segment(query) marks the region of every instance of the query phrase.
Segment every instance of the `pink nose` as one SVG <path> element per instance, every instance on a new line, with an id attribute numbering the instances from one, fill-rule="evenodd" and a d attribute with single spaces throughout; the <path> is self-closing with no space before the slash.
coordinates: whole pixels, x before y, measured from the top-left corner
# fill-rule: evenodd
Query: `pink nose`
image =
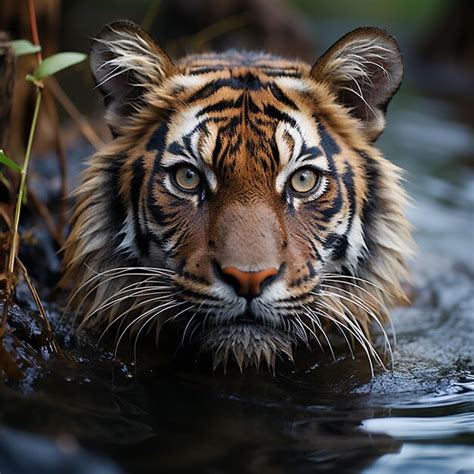
<path id="1" fill-rule="evenodd" d="M 260 295 L 262 290 L 262 286 L 265 281 L 279 273 L 278 269 L 270 268 L 254 272 L 250 272 L 242 271 L 235 267 L 230 266 L 222 269 L 223 275 L 226 281 L 234 287 L 238 295 L 246 297 L 250 296 L 254 297 Z"/>

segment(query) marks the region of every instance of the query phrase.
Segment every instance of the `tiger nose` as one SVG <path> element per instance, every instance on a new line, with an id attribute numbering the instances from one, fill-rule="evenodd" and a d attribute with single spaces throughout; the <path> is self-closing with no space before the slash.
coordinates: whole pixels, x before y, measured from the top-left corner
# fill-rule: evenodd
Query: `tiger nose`
<path id="1" fill-rule="evenodd" d="M 260 295 L 263 287 L 264 283 L 269 281 L 273 277 L 279 274 L 279 270 L 275 268 L 270 268 L 254 272 L 242 271 L 235 267 L 229 266 L 221 269 L 223 279 L 228 283 L 233 286 L 239 296 L 247 297 L 255 297 Z"/>

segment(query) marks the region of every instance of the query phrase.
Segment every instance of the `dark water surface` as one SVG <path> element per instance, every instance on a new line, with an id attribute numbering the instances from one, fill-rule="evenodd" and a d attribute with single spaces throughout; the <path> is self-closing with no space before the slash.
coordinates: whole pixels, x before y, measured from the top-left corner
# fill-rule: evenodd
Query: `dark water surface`
<path id="1" fill-rule="evenodd" d="M 46 370 L 32 370 L 22 383 L 0 386 L 0 457 L 0 473 L 108 472 L 304 473 L 308 472 L 425 473 L 474 473 L 474 274 L 473 229 L 474 177 L 472 124 L 458 117 L 457 108 L 447 102 L 405 94 L 389 112 L 389 127 L 379 144 L 387 155 L 409 171 L 407 186 L 415 202 L 409 212 L 420 248 L 419 257 L 414 263 L 414 306 L 395 310 L 393 316 L 397 337 L 392 370 L 378 372 L 373 379 L 362 352 L 354 359 L 341 347 L 337 361 L 322 353 L 302 354 L 296 367 L 282 367 L 274 376 L 263 369 L 260 374 L 211 374 L 199 367 L 165 363 L 143 353 L 136 371 L 132 362 L 113 363 L 111 354 L 85 341 L 81 343 L 68 342 L 73 359 L 48 361 Z"/>

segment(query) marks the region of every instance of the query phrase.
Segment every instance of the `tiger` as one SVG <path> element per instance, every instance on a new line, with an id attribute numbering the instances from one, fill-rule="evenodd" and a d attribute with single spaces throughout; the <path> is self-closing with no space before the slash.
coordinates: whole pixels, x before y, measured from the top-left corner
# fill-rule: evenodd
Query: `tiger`
<path id="1" fill-rule="evenodd" d="M 64 246 L 62 286 L 71 288 L 79 332 L 87 328 L 102 329 L 101 336 L 114 329 L 118 348 L 126 334 L 135 336 L 135 351 L 139 338 L 152 332 L 157 342 L 164 327 L 173 328 L 176 345 L 210 355 L 213 368 L 235 363 L 241 370 L 266 365 L 273 370 L 278 360 L 294 361 L 295 348 L 331 347 L 331 334 L 343 335 L 349 347 L 360 345 L 372 368 L 385 363 L 372 338 L 377 325 L 388 340 L 389 308 L 407 301 L 404 283 L 409 277 L 408 259 L 413 253 L 412 230 L 406 216 L 408 197 L 402 186 L 404 171 L 384 157 L 374 143 L 384 129 L 387 105 L 400 86 L 404 69 L 398 42 L 383 29 L 363 26 L 347 34 L 328 49 L 313 65 L 264 52 L 235 50 L 192 54 L 173 61 L 149 34 L 134 23 L 123 20 L 106 25 L 91 42 L 90 69 L 105 102 L 105 119 L 114 138 L 90 158 L 74 195 L 75 200 L 70 233 Z"/>

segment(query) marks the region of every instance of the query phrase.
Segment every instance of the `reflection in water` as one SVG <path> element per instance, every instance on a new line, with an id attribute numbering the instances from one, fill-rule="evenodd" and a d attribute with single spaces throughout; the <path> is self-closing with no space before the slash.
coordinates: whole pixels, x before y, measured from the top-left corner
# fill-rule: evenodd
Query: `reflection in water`
<path id="1" fill-rule="evenodd" d="M 469 474 L 473 472 L 472 449 L 467 446 L 462 446 L 439 444 L 432 444 L 428 445 L 420 444 L 404 443 L 399 453 L 395 455 L 389 454 L 380 459 L 373 465 L 364 472 L 367 474 L 399 474 L 400 472 L 415 473 L 429 472 L 431 474 L 443 474 L 450 473 Z"/>
<path id="2" fill-rule="evenodd" d="M 111 354 L 84 341 L 74 347 L 71 360 L 49 360 L 46 371 L 34 372 L 25 386 L 0 386 L 1 423 L 52 437 L 67 433 L 77 439 L 82 446 L 112 459 L 131 472 L 339 472 L 417 472 L 444 473 L 473 471 L 474 409 L 473 337 L 474 317 L 474 266 L 472 248 L 472 208 L 474 201 L 474 168 L 464 158 L 472 153 L 473 138 L 469 128 L 450 119 L 451 110 L 441 103 L 407 97 L 402 108 L 391 110 L 390 124 L 380 144 L 389 157 L 395 157 L 409 173 L 408 186 L 416 204 L 410 211 L 421 253 L 414 265 L 416 287 L 413 307 L 397 309 L 393 316 L 398 339 L 392 370 L 370 377 L 370 369 L 361 352 L 353 359 L 341 346 L 336 363 L 328 354 L 300 354 L 298 366 L 282 368 L 274 376 L 264 371 L 259 374 L 210 374 L 193 365 L 158 361 L 154 350 L 142 353 L 136 373 L 132 363 L 114 364 Z M 0 471 L 7 472 L 5 448 L 0 447 Z"/>

